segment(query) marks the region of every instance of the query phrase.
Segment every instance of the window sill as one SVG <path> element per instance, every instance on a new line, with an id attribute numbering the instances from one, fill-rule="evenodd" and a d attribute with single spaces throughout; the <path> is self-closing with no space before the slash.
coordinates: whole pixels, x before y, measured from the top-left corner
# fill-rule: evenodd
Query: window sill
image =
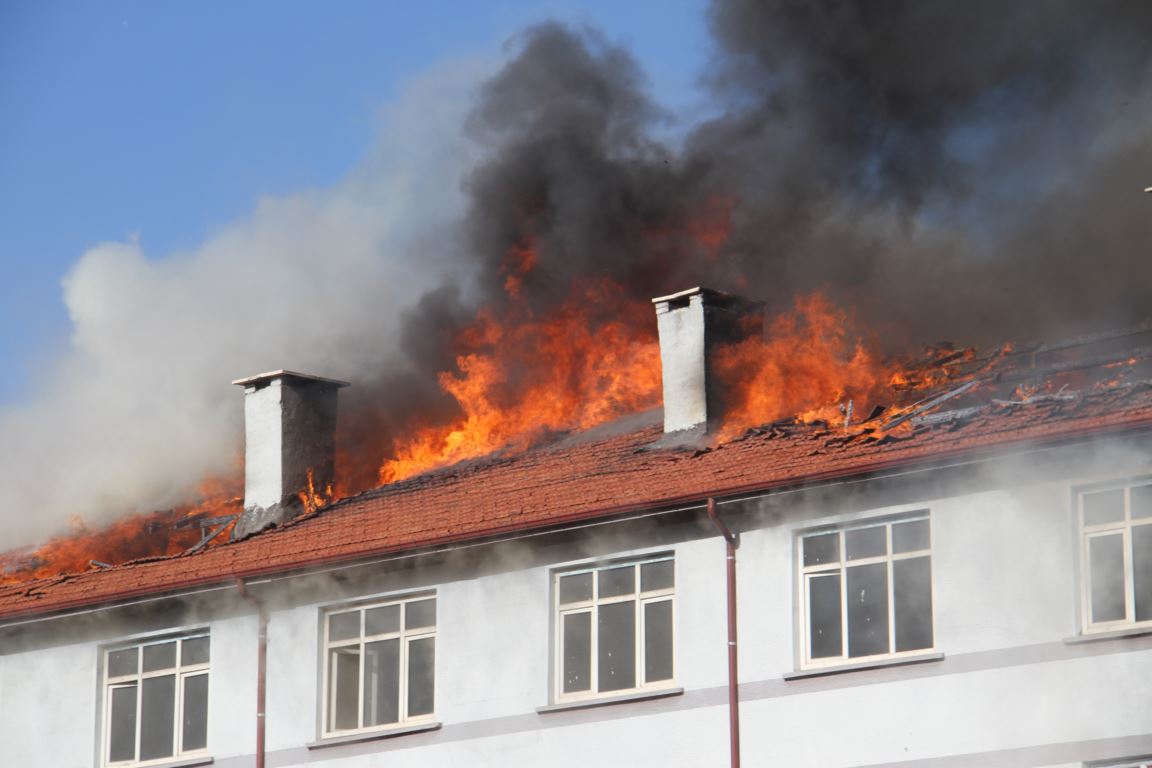
<path id="1" fill-rule="evenodd" d="M 633 702 L 665 698 L 684 694 L 684 689 L 679 687 L 635 692 L 612 696 L 561 702 L 539 707 L 536 710 L 538 714 L 584 709 Z"/>
<path id="2" fill-rule="evenodd" d="M 1115 630 L 1086 633 L 1066 638 L 1062 641 L 1066 644 L 1076 644 L 1125 638 L 1152 634 L 1152 625 L 1143 625 L 1145 626 L 1129 627 Z"/>
<path id="3" fill-rule="evenodd" d="M 306 748 L 310 750 L 362 742 L 384 739 L 405 735 L 441 729 L 441 722 L 431 722 L 418 724 L 401 726 L 384 730 L 361 732 L 325 738 L 305 744 Z"/>
<path id="4" fill-rule="evenodd" d="M 945 658 L 944 653 L 928 653 L 920 655 L 880 659 L 842 665 L 801 670 L 786 673 L 781 677 L 786 681 L 876 669 L 941 661 Z"/>
<path id="5" fill-rule="evenodd" d="M 130 768 L 193 768 L 210 765 L 214 764 L 214 758 L 207 756 L 198 756 L 200 757 L 178 758 L 170 760 L 155 760 L 142 763 L 138 763 L 118 764 L 121 765 L 126 765 Z"/>

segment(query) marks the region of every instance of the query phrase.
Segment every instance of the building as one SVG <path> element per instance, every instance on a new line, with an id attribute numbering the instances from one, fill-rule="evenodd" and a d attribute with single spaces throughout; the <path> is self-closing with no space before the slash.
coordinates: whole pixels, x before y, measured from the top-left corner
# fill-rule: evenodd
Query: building
<path id="1" fill-rule="evenodd" d="M 954 390 L 874 430 L 777 423 L 716 445 L 704 433 L 715 408 L 707 366 L 710 336 L 739 305 L 718 294 L 696 290 L 657 301 L 666 391 L 664 412 L 642 414 L 518 455 L 488 457 L 395 483 L 303 514 L 292 506 L 303 465 L 316 466 L 339 382 L 281 372 L 245 380 L 249 432 L 247 537 L 190 554 L 0 588 L 0 764 L 17 767 L 192 766 L 718 766 L 730 764 L 729 648 L 738 647 L 739 746 L 745 765 L 943 768 L 966 766 L 1143 766 L 1152 757 L 1152 386 L 1140 382 L 963 405 Z M 1032 350 L 1033 375 L 1071 370 L 1060 346 Z M 729 612 L 728 563 L 736 563 L 734 614 Z"/>

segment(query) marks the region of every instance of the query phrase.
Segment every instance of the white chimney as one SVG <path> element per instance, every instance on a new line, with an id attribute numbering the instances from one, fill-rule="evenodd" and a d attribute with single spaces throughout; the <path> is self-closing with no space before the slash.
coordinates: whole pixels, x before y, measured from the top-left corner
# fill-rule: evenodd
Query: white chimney
<path id="1" fill-rule="evenodd" d="M 308 472 L 312 472 L 314 488 L 323 489 L 334 480 L 335 433 L 338 391 L 346 382 L 282 370 L 233 381 L 245 390 L 245 487 L 244 510 L 233 531 L 233 538 L 242 538 L 271 526 L 280 524 L 304 511 L 298 495 L 308 487 Z"/>
<path id="2" fill-rule="evenodd" d="M 718 344 L 735 341 L 750 332 L 763 332 L 763 307 L 762 303 L 704 288 L 698 287 L 652 299 L 656 310 L 662 370 L 665 433 L 694 428 L 707 429 L 721 417 L 723 400 L 721 389 L 713 370 L 713 353 Z"/>

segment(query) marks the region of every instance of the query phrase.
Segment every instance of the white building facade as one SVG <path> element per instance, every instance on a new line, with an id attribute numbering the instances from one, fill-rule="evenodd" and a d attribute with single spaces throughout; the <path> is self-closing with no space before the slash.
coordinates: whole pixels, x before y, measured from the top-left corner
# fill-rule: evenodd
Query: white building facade
<path id="1" fill-rule="evenodd" d="M 729 764 L 724 544 L 697 504 L 565 527 L 318 570 L 8 622 L 0 630 L 0 736 L 5 766 L 250 766 L 256 763 L 259 603 L 267 616 L 266 766 L 697 766 Z M 925 466 L 725 501 L 719 515 L 741 535 L 738 553 L 741 755 L 746 765 L 827 766 L 1027 766 L 1142 765 L 1152 753 L 1152 626 L 1149 563 L 1152 528 L 1152 452 L 1146 437 L 1060 446 L 955 466 Z"/>

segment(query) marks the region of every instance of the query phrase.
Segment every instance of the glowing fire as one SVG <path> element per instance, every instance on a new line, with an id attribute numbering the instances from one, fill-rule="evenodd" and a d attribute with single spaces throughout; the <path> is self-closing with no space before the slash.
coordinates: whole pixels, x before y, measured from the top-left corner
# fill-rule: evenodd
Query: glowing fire
<path id="1" fill-rule="evenodd" d="M 889 391 L 894 377 L 862 341 L 848 332 L 852 325 L 847 312 L 836 308 L 821 294 L 798 298 L 793 310 L 771 319 L 766 335 L 755 333 L 743 340 L 721 347 L 716 354 L 717 372 L 725 392 L 724 422 L 718 436 L 722 440 L 731 437 L 746 427 L 792 416 L 803 422 L 843 419 L 840 409 L 847 401 L 876 403 Z"/>
<path id="2" fill-rule="evenodd" d="M 458 371 L 440 373 L 439 386 L 458 403 L 462 416 L 450 424 L 417 429 L 382 466 L 379 474 L 382 484 L 402 479 L 430 468 L 488 454 L 504 448 L 521 449 L 554 432 L 584 429 L 657 404 L 660 387 L 659 351 L 650 330 L 622 319 L 593 323 L 594 311 L 619 304 L 619 289 L 609 282 L 585 285 L 546 318 L 537 318 L 523 303 L 514 303 L 506 316 L 498 319 L 491 310 L 484 310 L 460 340 L 465 350 L 455 358 Z M 523 259 L 518 263 L 530 265 L 534 260 Z"/>
<path id="3" fill-rule="evenodd" d="M 303 507 L 305 514 L 311 513 L 336 499 L 331 481 L 322 488 L 316 488 L 313 468 L 308 468 L 307 473 L 307 485 L 297 495 Z"/>
<path id="4" fill-rule="evenodd" d="M 167 510 L 124 516 L 103 527 L 90 528 L 79 516 L 71 518 L 71 532 L 51 539 L 34 550 L 15 550 L 0 554 L 0 584 L 81 572 L 141 558 L 180 554 L 211 538 L 215 541 L 226 540 L 234 518 L 242 510 L 238 479 L 208 479 L 200 486 L 201 500 Z"/>

